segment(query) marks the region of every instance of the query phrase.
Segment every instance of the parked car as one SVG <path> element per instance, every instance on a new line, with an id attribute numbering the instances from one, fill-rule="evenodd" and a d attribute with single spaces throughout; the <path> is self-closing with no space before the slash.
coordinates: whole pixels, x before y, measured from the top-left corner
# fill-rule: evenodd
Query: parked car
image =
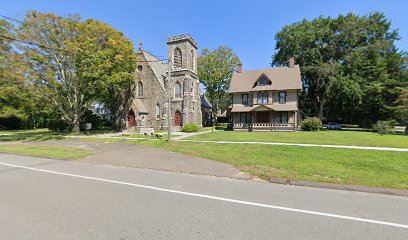
<path id="1" fill-rule="evenodd" d="M 327 129 L 334 130 L 341 130 L 341 126 L 334 122 L 329 122 L 327 125 Z"/>

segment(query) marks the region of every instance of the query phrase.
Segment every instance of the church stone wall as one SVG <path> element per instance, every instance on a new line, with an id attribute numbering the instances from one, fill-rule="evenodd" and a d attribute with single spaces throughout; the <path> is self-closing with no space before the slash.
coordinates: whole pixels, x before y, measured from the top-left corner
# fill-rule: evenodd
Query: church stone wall
<path id="1" fill-rule="evenodd" d="M 197 59 L 197 44 L 191 36 L 185 34 L 169 38 L 167 43 L 169 58 L 172 59 L 175 49 L 180 48 L 182 55 L 182 62 L 181 69 L 176 69 L 172 68 L 171 73 L 171 92 L 172 96 L 171 107 L 171 116 L 172 126 L 174 123 L 174 115 L 178 110 L 182 116 L 182 126 L 187 123 L 193 122 L 202 127 L 201 99 L 199 95 L 199 85 L 196 73 Z M 135 74 L 135 88 L 133 96 L 134 99 L 140 99 L 148 113 L 143 113 L 135 103 L 132 103 L 131 109 L 135 112 L 136 118 L 137 128 L 144 127 L 152 127 L 156 129 L 167 129 L 167 93 L 168 89 L 163 89 L 160 83 L 161 79 L 157 79 L 151 66 L 148 62 L 141 47 L 140 48 L 137 55 L 137 64 Z M 175 99 L 175 82 L 181 83 L 182 94 L 180 99 Z M 138 96 L 138 84 L 140 81 L 143 85 L 143 96 Z M 160 117 L 156 118 L 156 106 L 159 102 L 160 110 Z"/>

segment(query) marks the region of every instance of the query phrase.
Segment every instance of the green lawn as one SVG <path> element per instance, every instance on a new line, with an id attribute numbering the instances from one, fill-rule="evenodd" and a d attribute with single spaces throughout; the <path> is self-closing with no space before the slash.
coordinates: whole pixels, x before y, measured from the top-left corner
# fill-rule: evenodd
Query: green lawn
<path id="1" fill-rule="evenodd" d="M 376 187 L 380 187 L 402 189 L 408 189 L 408 152 L 402 152 L 381 151 L 367 150 L 339 149 L 313 147 L 279 146 L 222 144 L 210 143 L 177 142 L 157 141 L 145 141 L 132 141 L 131 143 L 144 145 L 166 149 L 172 151 L 214 160 L 230 164 L 242 170 L 263 178 L 283 178 L 285 179 L 360 185 Z"/>
<path id="2" fill-rule="evenodd" d="M 61 159 L 77 159 L 85 157 L 91 154 L 91 152 L 87 150 L 79 148 L 71 147 L 47 146 L 22 145 L 0 145 L 0 152 L 5 153 L 17 154 L 21 154 L 35 156 L 47 157 Z"/>
<path id="3" fill-rule="evenodd" d="M 47 129 L 37 129 L 35 130 L 26 130 L 4 131 L 0 131 L 0 142 L 9 141 L 36 141 L 55 140 L 60 140 L 65 138 L 63 137 L 69 133 L 53 132 Z"/>
<path id="4" fill-rule="evenodd" d="M 4 131 L 0 131 L 0 142 L 17 141 L 36 141 L 57 140 L 61 140 L 65 139 L 65 136 L 90 136 L 98 134 L 107 133 L 111 133 L 114 131 L 104 129 L 92 131 L 88 133 L 84 132 L 78 133 L 80 134 L 76 134 L 69 132 L 54 132 L 47 129 L 38 129 L 34 130 L 16 130 Z"/>
<path id="5" fill-rule="evenodd" d="M 186 139 L 222 141 L 272 142 L 297 143 L 325 144 L 336 145 L 351 145 L 364 146 L 387 147 L 408 148 L 408 137 L 400 134 L 381 135 L 373 132 L 353 131 L 334 131 L 324 130 L 317 132 L 250 132 L 228 131 L 215 131 L 217 132 L 203 134 L 187 138 Z"/>

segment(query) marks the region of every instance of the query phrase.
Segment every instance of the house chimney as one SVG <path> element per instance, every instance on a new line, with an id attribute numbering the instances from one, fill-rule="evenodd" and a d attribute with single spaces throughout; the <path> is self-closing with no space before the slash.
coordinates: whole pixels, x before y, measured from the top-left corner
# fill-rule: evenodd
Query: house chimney
<path id="1" fill-rule="evenodd" d="M 242 64 L 240 61 L 238 64 L 238 67 L 237 71 L 238 73 L 242 73 Z"/>
<path id="2" fill-rule="evenodd" d="M 289 59 L 289 67 L 292 68 L 294 67 L 295 63 L 294 57 L 292 55 Z"/>

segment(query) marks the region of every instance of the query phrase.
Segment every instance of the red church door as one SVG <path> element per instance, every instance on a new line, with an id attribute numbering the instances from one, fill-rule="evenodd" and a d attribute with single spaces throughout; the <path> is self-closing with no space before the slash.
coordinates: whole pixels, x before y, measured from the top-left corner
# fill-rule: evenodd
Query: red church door
<path id="1" fill-rule="evenodd" d="M 133 110 L 130 110 L 128 114 L 128 127 L 130 128 L 135 126 L 136 124 L 135 119 L 135 115 Z"/>
<path id="2" fill-rule="evenodd" d="M 174 115 L 174 126 L 181 126 L 182 118 L 180 111 L 176 111 Z"/>

